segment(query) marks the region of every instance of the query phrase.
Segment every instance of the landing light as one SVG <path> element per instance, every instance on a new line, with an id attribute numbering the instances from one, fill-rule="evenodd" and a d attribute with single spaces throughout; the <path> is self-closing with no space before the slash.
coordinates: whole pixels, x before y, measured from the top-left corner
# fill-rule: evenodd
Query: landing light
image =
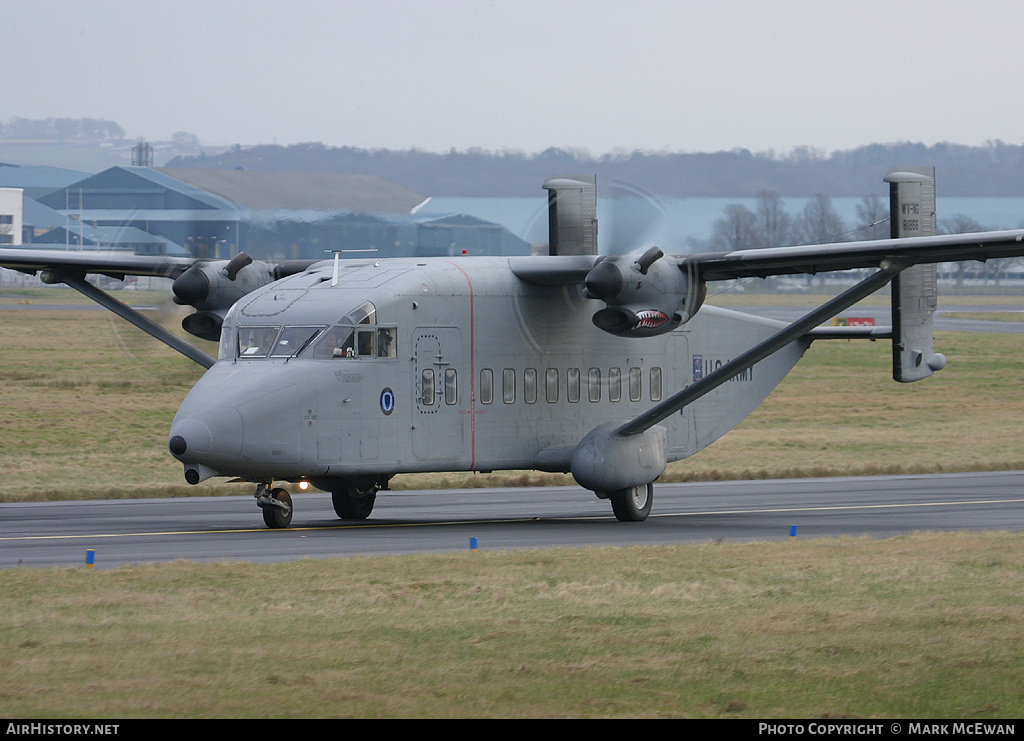
<path id="1" fill-rule="evenodd" d="M 305 481 L 300 481 L 298 484 L 300 490 L 304 491 L 308 489 L 309 485 L 309 483 Z"/>

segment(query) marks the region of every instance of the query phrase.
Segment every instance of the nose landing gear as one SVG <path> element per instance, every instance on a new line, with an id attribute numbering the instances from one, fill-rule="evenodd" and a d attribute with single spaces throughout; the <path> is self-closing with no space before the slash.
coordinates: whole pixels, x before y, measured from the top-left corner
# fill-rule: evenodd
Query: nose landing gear
<path id="1" fill-rule="evenodd" d="M 282 488 L 271 489 L 271 484 L 260 483 L 254 495 L 262 511 L 264 521 L 268 528 L 274 529 L 287 528 L 292 520 L 293 508 L 289 492 Z"/>

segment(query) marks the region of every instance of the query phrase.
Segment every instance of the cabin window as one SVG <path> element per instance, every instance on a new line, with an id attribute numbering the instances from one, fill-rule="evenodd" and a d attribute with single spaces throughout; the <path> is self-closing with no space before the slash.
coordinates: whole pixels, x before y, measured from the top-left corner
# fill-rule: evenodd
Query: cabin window
<path id="1" fill-rule="evenodd" d="M 493 401 L 493 371 L 490 369 L 482 369 L 480 375 L 480 400 L 482 404 L 491 404 Z"/>
<path id="2" fill-rule="evenodd" d="M 659 367 L 655 367 L 650 370 L 650 400 L 656 402 L 661 400 L 662 396 L 662 369 Z"/>
<path id="3" fill-rule="evenodd" d="M 618 402 L 621 398 L 621 370 L 618 368 L 611 368 L 609 371 L 608 386 L 608 392 L 609 400 L 613 402 Z"/>
<path id="4" fill-rule="evenodd" d="M 278 333 L 279 327 L 255 326 L 240 326 L 238 330 L 239 346 L 239 356 L 244 358 L 267 357 Z"/>
<path id="5" fill-rule="evenodd" d="M 559 374 L 558 369 L 552 368 L 548 368 L 545 376 L 546 398 L 547 402 L 554 403 L 558 402 L 559 392 Z"/>
<path id="6" fill-rule="evenodd" d="M 601 399 L 601 372 L 599 368 L 590 368 L 588 372 L 588 397 L 590 402 L 599 402 Z"/>
<path id="7" fill-rule="evenodd" d="M 425 406 L 433 406 L 435 399 L 435 373 L 433 369 L 423 369 L 421 376 L 421 403 Z"/>
<path id="8" fill-rule="evenodd" d="M 509 404 L 514 403 L 516 398 L 515 377 L 515 369 L 505 368 L 502 374 L 502 390 L 504 403 Z"/>
<path id="9" fill-rule="evenodd" d="M 567 398 L 570 403 L 577 403 L 580 398 L 581 375 L 579 368 L 569 368 L 567 374 Z"/>
<path id="10" fill-rule="evenodd" d="M 284 327 L 280 333 L 271 352 L 271 357 L 294 357 L 307 347 L 324 328 L 323 326 L 313 327 L 303 327 Z"/>
<path id="11" fill-rule="evenodd" d="M 449 368 L 444 371 L 445 403 L 449 405 L 453 405 L 457 403 L 458 398 L 457 377 L 456 369 Z"/>
<path id="12" fill-rule="evenodd" d="M 524 400 L 530 404 L 536 403 L 538 395 L 538 378 L 536 369 L 528 368 L 524 372 Z"/>
<path id="13" fill-rule="evenodd" d="M 632 367 L 629 371 L 628 379 L 630 400 L 634 402 L 640 401 L 642 394 L 642 372 L 640 368 Z"/>

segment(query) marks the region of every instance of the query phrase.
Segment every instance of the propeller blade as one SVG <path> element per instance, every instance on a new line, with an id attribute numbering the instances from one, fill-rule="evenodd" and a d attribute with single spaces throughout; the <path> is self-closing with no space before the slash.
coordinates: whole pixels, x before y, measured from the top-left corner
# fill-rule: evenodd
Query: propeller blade
<path id="1" fill-rule="evenodd" d="M 233 282 L 240 270 L 253 262 L 252 258 L 244 252 L 240 252 L 229 260 L 225 268 L 227 278 Z"/>
<path id="2" fill-rule="evenodd" d="M 609 196 L 599 199 L 599 237 L 602 254 L 625 254 L 635 252 L 648 247 L 664 224 L 667 212 L 664 206 L 655 195 L 633 185 L 617 180 L 608 183 L 601 191 Z"/>
<path id="3" fill-rule="evenodd" d="M 647 250 L 635 261 L 634 266 L 642 275 L 647 275 L 649 268 L 659 259 L 664 256 L 662 250 L 655 245 Z"/>

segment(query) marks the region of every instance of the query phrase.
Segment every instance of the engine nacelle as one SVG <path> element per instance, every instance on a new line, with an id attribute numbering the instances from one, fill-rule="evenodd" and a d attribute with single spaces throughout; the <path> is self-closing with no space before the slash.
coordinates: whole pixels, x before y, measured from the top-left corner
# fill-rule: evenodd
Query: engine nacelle
<path id="1" fill-rule="evenodd" d="M 228 260 L 205 261 L 196 263 L 175 280 L 172 287 L 177 304 L 194 306 L 198 311 L 182 320 L 183 329 L 200 338 L 215 341 L 219 338 L 220 330 L 224 317 L 233 304 L 245 295 L 276 280 L 273 267 L 263 261 L 255 261 L 243 252 Z"/>
<path id="2" fill-rule="evenodd" d="M 658 247 L 652 247 L 641 255 L 626 255 L 605 258 L 597 263 L 588 273 L 585 280 L 586 296 L 604 301 L 607 306 L 594 314 L 593 321 L 598 328 L 618 336 L 643 337 L 659 335 L 670 331 L 692 318 L 703 302 L 707 286 L 686 273 L 674 262 L 659 259 L 664 255 Z"/>

